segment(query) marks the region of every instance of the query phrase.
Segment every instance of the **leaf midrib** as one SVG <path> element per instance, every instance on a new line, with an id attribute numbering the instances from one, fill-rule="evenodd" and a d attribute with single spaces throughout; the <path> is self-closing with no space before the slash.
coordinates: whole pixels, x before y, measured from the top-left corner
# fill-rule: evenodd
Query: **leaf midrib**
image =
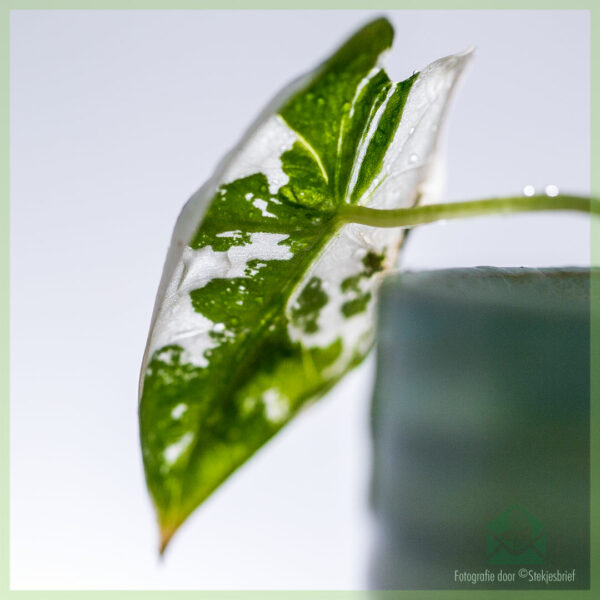
<path id="1" fill-rule="evenodd" d="M 316 238 L 314 244 L 309 249 L 303 250 L 310 258 L 299 263 L 288 279 L 285 286 L 277 297 L 282 299 L 274 302 L 271 306 L 267 317 L 262 320 L 262 325 L 254 330 L 246 339 L 242 345 L 235 353 L 232 358 L 232 362 L 236 365 L 236 375 L 228 380 L 213 396 L 213 400 L 219 397 L 233 398 L 232 390 L 239 389 L 247 376 L 248 368 L 256 359 L 261 350 L 269 328 L 280 317 L 285 318 L 285 307 L 296 290 L 305 280 L 305 276 L 314 262 L 321 256 L 320 251 L 335 235 L 344 224 L 331 217 L 323 234 Z M 182 485 L 182 490 L 187 487 L 189 478 L 191 474 L 189 467 L 194 463 L 198 453 L 199 444 L 196 436 L 195 442 L 184 470 L 185 475 Z"/>

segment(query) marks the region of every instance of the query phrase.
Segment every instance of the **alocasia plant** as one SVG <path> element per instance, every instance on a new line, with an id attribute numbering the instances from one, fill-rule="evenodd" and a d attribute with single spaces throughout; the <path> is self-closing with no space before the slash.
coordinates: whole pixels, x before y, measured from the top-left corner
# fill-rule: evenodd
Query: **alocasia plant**
<path id="1" fill-rule="evenodd" d="M 392 45 L 393 29 L 386 19 L 379 19 L 364 26 L 322 65 L 281 92 L 217 169 L 213 177 L 186 204 L 176 224 L 159 289 L 140 379 L 140 432 L 147 483 L 156 508 L 163 550 L 177 528 L 226 478 L 310 402 L 322 395 L 369 353 L 373 340 L 374 307 L 379 280 L 394 264 L 404 236 L 401 227 L 441 218 L 496 211 L 506 205 L 511 211 L 562 207 L 589 210 L 589 200 L 570 197 L 538 197 L 413 208 L 422 194 L 449 96 L 471 54 L 444 57 L 399 84 L 390 80 L 381 66 L 381 56 Z"/>

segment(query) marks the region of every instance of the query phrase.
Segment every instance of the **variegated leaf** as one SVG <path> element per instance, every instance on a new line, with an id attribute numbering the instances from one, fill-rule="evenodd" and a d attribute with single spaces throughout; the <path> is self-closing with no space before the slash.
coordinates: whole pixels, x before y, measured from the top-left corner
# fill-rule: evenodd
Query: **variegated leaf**
<path id="1" fill-rule="evenodd" d="M 381 66 L 380 57 L 391 45 L 394 31 L 384 18 L 364 26 L 321 66 L 279 94 L 211 178 L 187 203 L 177 221 L 159 289 L 140 380 L 140 420 L 142 448 L 148 486 L 157 509 L 163 548 L 177 528 L 204 499 L 310 401 L 320 397 L 366 356 L 373 342 L 374 303 L 380 276 L 395 263 L 403 235 L 399 230 L 378 230 L 354 224 L 342 225 L 336 216 L 343 205 L 358 204 L 384 208 L 412 206 L 425 179 L 448 98 L 468 55 L 458 55 L 439 60 L 401 83 L 392 83 Z"/>

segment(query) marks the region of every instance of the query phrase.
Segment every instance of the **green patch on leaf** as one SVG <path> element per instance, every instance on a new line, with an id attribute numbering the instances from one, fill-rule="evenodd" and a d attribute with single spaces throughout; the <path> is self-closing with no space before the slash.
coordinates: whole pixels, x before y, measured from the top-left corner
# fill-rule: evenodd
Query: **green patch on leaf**
<path id="1" fill-rule="evenodd" d="M 306 333 L 315 333 L 318 329 L 317 323 L 320 311 L 327 303 L 328 297 L 322 288 L 322 281 L 318 278 L 312 277 L 302 291 L 298 298 L 297 303 L 291 309 L 292 322 L 296 325 L 301 327 Z"/>
<path id="2" fill-rule="evenodd" d="M 365 267 L 364 276 L 370 277 L 374 274 L 383 270 L 383 265 L 385 257 L 384 253 L 376 253 L 371 251 L 366 254 L 363 260 L 363 263 Z"/>
<path id="3" fill-rule="evenodd" d="M 344 317 L 348 318 L 366 311 L 372 296 L 371 291 L 363 292 L 361 286 L 361 281 L 370 279 L 375 274 L 383 270 L 383 265 L 385 258 L 385 253 L 377 253 L 370 250 L 365 256 L 362 261 L 364 269 L 357 274 L 343 280 L 340 287 L 343 293 L 350 297 L 341 305 L 341 311 Z"/>
<path id="4" fill-rule="evenodd" d="M 364 294 L 361 294 L 351 300 L 347 301 L 342 304 L 341 310 L 344 316 L 348 318 L 365 311 L 367 309 L 368 303 L 371 298 L 371 293 L 369 292 Z"/>

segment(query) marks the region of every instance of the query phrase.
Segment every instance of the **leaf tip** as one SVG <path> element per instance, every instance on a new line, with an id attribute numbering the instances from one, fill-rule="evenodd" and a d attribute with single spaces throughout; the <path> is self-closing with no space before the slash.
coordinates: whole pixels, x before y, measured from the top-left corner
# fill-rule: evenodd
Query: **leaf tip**
<path id="1" fill-rule="evenodd" d="M 159 557 L 162 559 L 168 546 L 170 541 L 177 530 L 179 525 L 174 526 L 161 524 L 159 532 L 160 533 L 159 550 Z"/>

